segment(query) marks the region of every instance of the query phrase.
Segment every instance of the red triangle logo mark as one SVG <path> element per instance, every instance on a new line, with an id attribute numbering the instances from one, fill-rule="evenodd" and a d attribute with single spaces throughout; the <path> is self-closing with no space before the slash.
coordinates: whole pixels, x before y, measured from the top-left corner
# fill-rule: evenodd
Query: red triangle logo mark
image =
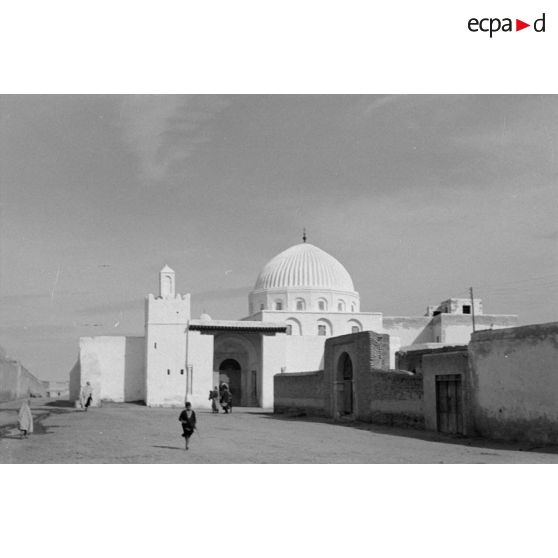
<path id="1" fill-rule="evenodd" d="M 516 31 L 519 31 L 528 27 L 530 27 L 530 24 L 523 22 L 522 20 L 516 19 Z"/>

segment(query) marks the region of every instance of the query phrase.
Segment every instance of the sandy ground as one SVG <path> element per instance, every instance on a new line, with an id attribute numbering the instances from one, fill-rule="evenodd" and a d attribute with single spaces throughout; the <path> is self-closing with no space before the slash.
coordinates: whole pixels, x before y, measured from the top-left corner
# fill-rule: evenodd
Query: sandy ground
<path id="1" fill-rule="evenodd" d="M 192 438 L 189 451 L 185 452 L 178 417 L 180 410 L 152 408 L 131 404 L 109 404 L 84 412 L 75 410 L 65 402 L 33 400 L 32 408 L 35 419 L 35 432 L 28 440 L 20 440 L 14 425 L 17 419 L 17 403 L 0 405 L 0 463 L 558 463 L 558 447 L 532 448 L 527 445 L 499 443 L 475 439 L 460 439 L 422 432 L 363 424 L 337 424 L 325 419 L 289 418 L 258 409 L 236 408 L 232 415 L 215 415 L 208 411 L 198 411 L 199 433 Z"/>

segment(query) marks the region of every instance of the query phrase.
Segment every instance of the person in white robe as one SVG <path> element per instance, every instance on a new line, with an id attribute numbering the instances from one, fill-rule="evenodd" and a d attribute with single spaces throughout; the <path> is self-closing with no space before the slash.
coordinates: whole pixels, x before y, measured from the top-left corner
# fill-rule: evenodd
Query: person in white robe
<path id="1" fill-rule="evenodd" d="M 20 436 L 22 439 L 27 438 L 30 433 L 33 433 L 33 417 L 31 411 L 29 402 L 26 398 L 23 402 L 19 410 L 18 415 L 18 421 L 20 433 Z"/>

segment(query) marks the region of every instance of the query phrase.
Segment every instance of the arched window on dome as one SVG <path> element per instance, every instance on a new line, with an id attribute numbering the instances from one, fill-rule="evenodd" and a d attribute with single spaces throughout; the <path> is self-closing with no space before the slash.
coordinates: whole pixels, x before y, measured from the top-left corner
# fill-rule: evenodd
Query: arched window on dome
<path id="1" fill-rule="evenodd" d="M 338 300 L 337 306 L 337 310 L 340 312 L 345 312 L 346 307 L 345 306 L 345 301 L 341 300 Z"/>
<path id="2" fill-rule="evenodd" d="M 305 303 L 304 299 L 298 298 L 296 300 L 296 310 L 299 311 L 304 311 L 305 309 Z"/>
<path id="3" fill-rule="evenodd" d="M 332 330 L 332 326 L 330 322 L 327 320 L 323 319 L 319 319 L 317 322 L 317 335 L 320 336 L 330 336 L 333 334 Z"/>
<path id="4" fill-rule="evenodd" d="M 288 331 L 288 335 L 297 336 L 303 335 L 302 334 L 302 330 L 301 323 L 297 320 L 293 318 L 290 318 L 286 320 Z"/>
<path id="5" fill-rule="evenodd" d="M 352 319 L 348 321 L 349 332 L 353 333 L 357 333 L 363 331 L 363 329 L 362 325 L 358 320 Z"/>
<path id="6" fill-rule="evenodd" d="M 321 311 L 327 311 L 327 300 L 326 300 L 322 298 L 320 299 L 318 299 L 318 310 Z"/>
<path id="7" fill-rule="evenodd" d="M 351 305 L 351 312 L 354 313 L 356 312 L 356 304 L 353 302 Z"/>

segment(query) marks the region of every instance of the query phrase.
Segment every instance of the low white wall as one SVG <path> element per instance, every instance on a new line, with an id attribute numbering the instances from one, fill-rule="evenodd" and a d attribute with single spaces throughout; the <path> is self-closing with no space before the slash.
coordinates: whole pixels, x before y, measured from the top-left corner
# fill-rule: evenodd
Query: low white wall
<path id="1" fill-rule="evenodd" d="M 93 406 L 98 406 L 101 400 L 105 400 L 119 402 L 141 400 L 145 399 L 144 384 L 145 352 L 144 337 L 104 336 L 97 337 L 84 337 L 80 339 L 80 353 L 79 366 L 81 387 L 89 380 L 93 391 Z M 75 397 L 75 390 L 72 384 L 72 396 Z"/>
<path id="2" fill-rule="evenodd" d="M 381 329 L 376 331 L 379 333 L 386 333 L 392 336 L 399 338 L 399 345 L 403 346 L 434 341 L 432 327 L 432 318 L 428 317 L 384 316 Z"/>
<path id="3" fill-rule="evenodd" d="M 266 408 L 272 408 L 274 403 L 274 375 L 281 373 L 281 368 L 285 367 L 286 343 L 287 335 L 280 333 L 273 335 L 262 335 L 262 364 L 261 368 L 262 372 L 260 398 L 260 406 Z"/>

